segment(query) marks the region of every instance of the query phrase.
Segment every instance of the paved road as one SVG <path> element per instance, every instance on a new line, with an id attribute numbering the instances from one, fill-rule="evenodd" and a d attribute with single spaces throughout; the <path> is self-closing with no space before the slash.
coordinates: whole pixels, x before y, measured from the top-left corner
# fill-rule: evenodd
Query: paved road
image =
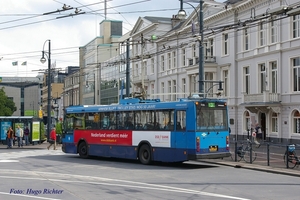
<path id="1" fill-rule="evenodd" d="M 1 182 L 6 184 L 0 184 L 0 199 L 45 199 L 49 200 L 60 199 L 72 200 L 93 199 L 173 199 L 177 200 L 186 199 L 238 199 L 242 200 L 251 199 L 270 199 L 274 200 L 289 199 L 297 199 L 298 189 L 300 182 L 298 177 L 283 176 L 282 174 L 267 173 L 259 167 L 264 167 L 263 169 L 271 170 L 272 168 L 263 166 L 238 163 L 242 168 L 235 167 L 236 163 L 218 160 L 209 163 L 190 161 L 179 165 L 158 163 L 154 165 L 142 165 L 137 161 L 104 158 L 82 159 L 77 155 L 69 155 L 65 154 L 59 150 L 46 150 L 46 144 L 31 146 L 21 148 L 5 149 L 5 147 L 0 148 L 0 176 Z M 256 170 L 242 169 L 245 168 L 251 167 Z"/>

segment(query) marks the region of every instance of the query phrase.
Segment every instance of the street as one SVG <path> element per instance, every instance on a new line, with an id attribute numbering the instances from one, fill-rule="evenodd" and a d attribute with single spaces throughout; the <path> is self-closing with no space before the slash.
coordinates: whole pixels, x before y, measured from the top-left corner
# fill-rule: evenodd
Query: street
<path id="1" fill-rule="evenodd" d="M 76 200 L 89 199 L 204 199 L 270 199 L 274 200 L 278 199 L 298 199 L 298 190 L 300 182 L 298 177 L 289 176 L 231 167 L 201 162 L 191 161 L 180 164 L 155 163 L 152 165 L 142 165 L 138 161 L 104 158 L 81 159 L 78 155 L 69 155 L 65 154 L 59 150 L 46 150 L 46 144 L 41 144 L 40 148 L 28 149 L 0 149 L 0 175 L 1 179 L 0 192 L 0 199 L 47 199 L 51 200 L 58 199 Z"/>

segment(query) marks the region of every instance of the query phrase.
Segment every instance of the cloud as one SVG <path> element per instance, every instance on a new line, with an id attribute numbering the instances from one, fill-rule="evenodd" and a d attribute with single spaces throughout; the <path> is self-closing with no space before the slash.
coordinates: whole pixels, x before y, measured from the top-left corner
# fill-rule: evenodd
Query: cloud
<path id="1" fill-rule="evenodd" d="M 19 76 L 28 75 L 32 76 L 38 73 L 31 70 L 47 69 L 47 64 L 41 64 L 39 60 L 42 54 L 43 46 L 46 40 L 51 39 L 51 54 L 52 61 L 56 61 L 57 67 L 64 69 L 68 66 L 79 66 L 79 47 L 85 45 L 99 35 L 100 29 L 99 23 L 104 19 L 104 5 L 101 1 L 89 0 L 66 0 L 62 1 L 52 0 L 0 0 L 0 32 L 1 36 L 0 45 L 0 58 L 4 57 L 0 62 L 0 70 L 1 76 Z M 135 3 L 142 0 L 114 0 L 108 1 L 107 19 L 118 20 L 123 21 L 123 34 L 127 33 L 135 24 L 139 16 L 157 16 L 170 17 L 178 12 L 176 8 L 179 8 L 180 4 L 178 0 L 167 1 L 163 0 L 153 0 L 141 3 Z M 73 10 L 47 15 L 41 15 L 45 13 L 62 9 L 63 3 L 72 7 L 81 9 L 87 14 L 57 19 L 56 17 L 68 15 L 75 12 Z M 19 61 L 19 64 L 27 60 L 27 66 L 12 67 L 12 61 Z M 145 12 L 146 10 L 175 9 L 163 12 Z M 48 43 L 45 43 L 45 50 L 48 51 Z M 126 6 L 121 6 L 125 4 L 133 4 Z M 91 12 L 97 10 L 96 14 Z M 137 11 L 145 11 L 143 12 L 135 12 Z"/>

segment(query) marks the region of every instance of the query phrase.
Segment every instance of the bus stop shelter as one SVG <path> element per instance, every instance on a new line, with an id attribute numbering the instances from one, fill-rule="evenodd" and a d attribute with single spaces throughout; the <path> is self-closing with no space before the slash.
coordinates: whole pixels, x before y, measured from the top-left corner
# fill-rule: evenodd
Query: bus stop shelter
<path id="1" fill-rule="evenodd" d="M 16 131 L 17 126 L 19 126 L 24 130 L 27 126 L 29 130 L 29 142 L 34 145 L 35 144 L 39 144 L 45 141 L 43 124 L 41 119 L 31 116 L 0 116 L 0 130 L 1 128 L 0 136 L 0 140 L 2 144 L 6 144 L 6 134 L 9 127 L 10 127 L 14 128 L 13 129 L 15 133 Z"/>

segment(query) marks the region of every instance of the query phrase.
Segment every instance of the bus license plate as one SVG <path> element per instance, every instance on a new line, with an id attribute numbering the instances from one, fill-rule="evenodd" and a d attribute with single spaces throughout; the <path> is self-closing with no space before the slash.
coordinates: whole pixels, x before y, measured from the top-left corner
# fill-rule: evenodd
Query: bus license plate
<path id="1" fill-rule="evenodd" d="M 218 146 L 214 145 L 215 146 L 209 146 L 209 150 L 210 152 L 214 152 L 218 151 Z"/>

